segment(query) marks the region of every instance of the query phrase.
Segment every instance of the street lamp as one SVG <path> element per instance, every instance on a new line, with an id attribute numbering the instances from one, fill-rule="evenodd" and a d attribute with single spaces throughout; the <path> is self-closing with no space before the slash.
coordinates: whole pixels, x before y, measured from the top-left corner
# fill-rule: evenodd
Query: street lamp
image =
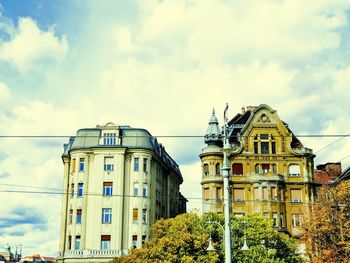
<path id="1" fill-rule="evenodd" d="M 211 233 L 209 239 L 209 244 L 207 250 L 209 252 L 216 251 L 215 247 L 212 245 L 212 242 Z"/>

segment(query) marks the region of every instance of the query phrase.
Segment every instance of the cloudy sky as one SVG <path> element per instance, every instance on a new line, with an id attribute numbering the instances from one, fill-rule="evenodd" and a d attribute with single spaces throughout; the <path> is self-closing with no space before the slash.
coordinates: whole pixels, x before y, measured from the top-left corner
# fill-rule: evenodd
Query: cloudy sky
<path id="1" fill-rule="evenodd" d="M 223 109 L 226 102 L 230 104 L 229 114 L 233 116 L 243 106 L 266 103 L 278 111 L 279 116 L 288 123 L 295 134 L 346 134 L 350 132 L 350 115 L 348 107 L 350 96 L 350 1 L 294 0 L 286 1 L 172 0 L 128 1 L 120 0 L 82 1 L 0 0 L 0 135 L 74 135 L 79 128 L 90 127 L 110 121 L 148 129 L 153 135 L 204 135 L 213 106 L 221 122 Z M 25 255 L 37 252 L 54 256 L 58 248 L 61 197 L 56 195 L 31 194 L 4 192 L 10 190 L 42 191 L 62 188 L 63 167 L 60 156 L 66 139 L 39 138 L 33 139 L 0 137 L 0 247 L 9 242 L 12 246 L 23 244 Z M 184 178 L 182 191 L 186 197 L 200 197 L 200 164 L 198 156 L 205 143 L 200 138 L 159 138 L 167 150 L 179 164 Z M 338 138 L 301 138 L 302 142 L 317 153 L 316 163 L 341 160 L 344 168 L 350 165 L 349 139 L 343 139 L 324 150 L 320 150 Z M 189 208 L 200 207 L 200 201 L 190 200 Z"/>

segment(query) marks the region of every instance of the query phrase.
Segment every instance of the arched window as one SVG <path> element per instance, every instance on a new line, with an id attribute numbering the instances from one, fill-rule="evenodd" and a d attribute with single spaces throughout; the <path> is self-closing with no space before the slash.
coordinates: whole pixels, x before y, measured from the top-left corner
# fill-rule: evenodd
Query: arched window
<path id="1" fill-rule="evenodd" d="M 215 166 L 216 175 L 219 176 L 221 172 L 219 171 L 221 171 L 220 166 L 220 165 L 218 162 Z"/>
<path id="2" fill-rule="evenodd" d="M 204 176 L 208 176 L 209 174 L 209 165 L 208 164 L 204 164 L 203 167 L 203 174 Z"/>
<path id="3" fill-rule="evenodd" d="M 259 174 L 259 164 L 256 164 L 255 167 L 255 174 Z"/>
<path id="4" fill-rule="evenodd" d="M 300 166 L 296 164 L 291 164 L 289 167 L 289 176 L 293 176 L 295 177 L 300 176 Z"/>
<path id="5" fill-rule="evenodd" d="M 243 165 L 240 163 L 235 163 L 233 164 L 232 165 L 232 174 L 235 175 L 243 175 Z"/>

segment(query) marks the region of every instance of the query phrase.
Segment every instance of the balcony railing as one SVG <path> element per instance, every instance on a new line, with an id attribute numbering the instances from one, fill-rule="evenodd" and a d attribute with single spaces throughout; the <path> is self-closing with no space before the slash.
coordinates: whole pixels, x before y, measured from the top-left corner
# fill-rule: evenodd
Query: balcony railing
<path id="1" fill-rule="evenodd" d="M 117 257 L 123 255 L 125 255 L 129 253 L 129 249 L 115 250 L 93 250 L 85 249 L 83 250 L 70 250 L 63 252 L 59 252 L 58 254 L 58 258 L 68 258 L 72 259 L 77 258 L 106 258 Z"/>

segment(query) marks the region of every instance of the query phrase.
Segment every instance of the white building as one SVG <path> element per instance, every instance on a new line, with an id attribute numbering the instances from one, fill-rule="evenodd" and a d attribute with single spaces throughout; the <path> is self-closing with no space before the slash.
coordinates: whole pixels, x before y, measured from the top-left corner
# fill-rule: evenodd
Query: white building
<path id="1" fill-rule="evenodd" d="M 64 152 L 62 156 L 64 167 L 64 191 L 62 207 L 61 232 L 59 249 L 58 262 L 108 262 L 111 258 L 127 253 L 132 247 L 139 247 L 149 239 L 150 227 L 157 219 L 172 217 L 184 212 L 186 199 L 182 197 L 178 189 L 183 180 L 178 165 L 167 153 L 162 145 L 145 129 L 138 129 L 127 126 L 117 126 L 112 123 L 108 123 L 104 126 L 78 130 L 76 137 L 71 137 L 69 143 L 64 145 Z"/>

